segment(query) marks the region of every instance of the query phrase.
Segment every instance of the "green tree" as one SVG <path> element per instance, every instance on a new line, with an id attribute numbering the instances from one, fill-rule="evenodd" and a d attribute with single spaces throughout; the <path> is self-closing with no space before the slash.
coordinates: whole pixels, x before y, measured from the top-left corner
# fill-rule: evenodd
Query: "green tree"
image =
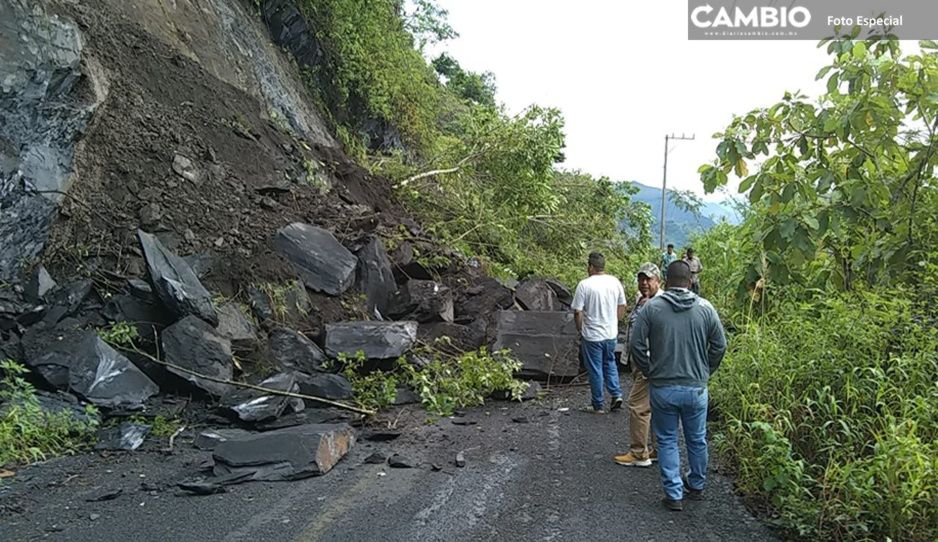
<path id="1" fill-rule="evenodd" d="M 709 192 L 726 183 L 731 172 L 742 179 L 738 190 L 748 193 L 755 212 L 751 227 L 762 253 L 754 255 L 746 277 L 751 286 L 762 277 L 782 283 L 814 281 L 817 286 L 830 282 L 849 290 L 859 280 L 869 283 L 891 281 L 924 268 L 931 257 L 928 250 L 938 235 L 934 215 L 938 197 L 934 178 L 938 121 L 938 45 L 930 41 L 921 42 L 922 53 L 902 58 L 898 41 L 875 38 L 860 41 L 854 37 L 825 42 L 834 62 L 817 73 L 818 79 L 827 78 L 826 92 L 814 104 L 801 94 L 785 93 L 781 102 L 734 118 L 725 131 L 715 135 L 720 141 L 715 162 L 700 168 L 701 179 Z"/>

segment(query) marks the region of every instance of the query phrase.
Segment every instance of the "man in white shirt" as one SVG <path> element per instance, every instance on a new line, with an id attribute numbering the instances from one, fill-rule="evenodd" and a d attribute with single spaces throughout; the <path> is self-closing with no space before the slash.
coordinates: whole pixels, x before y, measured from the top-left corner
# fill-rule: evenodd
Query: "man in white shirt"
<path id="1" fill-rule="evenodd" d="M 602 254 L 595 252 L 589 255 L 588 264 L 589 277 L 581 281 L 577 286 L 571 307 L 574 311 L 576 325 L 581 337 L 581 354 L 588 373 L 591 390 L 591 411 L 599 414 L 603 413 L 604 399 L 604 386 L 611 396 L 610 410 L 621 410 L 623 401 L 614 354 L 618 332 L 618 322 L 625 315 L 626 301 L 623 287 L 618 279 L 605 273 L 605 260 Z"/>

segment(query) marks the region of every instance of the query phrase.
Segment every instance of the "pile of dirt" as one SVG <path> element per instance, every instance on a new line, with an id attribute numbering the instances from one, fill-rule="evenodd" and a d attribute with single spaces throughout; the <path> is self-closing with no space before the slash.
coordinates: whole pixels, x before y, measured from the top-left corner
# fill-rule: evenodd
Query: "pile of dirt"
<path id="1" fill-rule="evenodd" d="M 61 218 L 54 224 L 44 260 L 54 276 L 68 276 L 79 270 L 101 280 L 142 274 L 143 266 L 134 235 L 137 227 L 156 234 L 167 246 L 181 254 L 209 254 L 222 263 L 207 279 L 209 287 L 233 294 L 256 282 L 281 282 L 294 276 L 269 244 L 276 230 L 291 222 L 306 222 L 331 230 L 341 240 L 377 230 L 394 231 L 406 213 L 394 203 L 389 180 L 373 176 L 349 160 L 341 150 L 298 137 L 288 127 L 271 118 L 256 97 L 206 72 L 202 65 L 151 35 L 142 22 L 119 17 L 106 1 L 62 5 L 65 14 L 76 21 L 89 49 L 109 80 L 108 97 L 99 108 L 74 158 L 75 183 L 61 207 Z"/>

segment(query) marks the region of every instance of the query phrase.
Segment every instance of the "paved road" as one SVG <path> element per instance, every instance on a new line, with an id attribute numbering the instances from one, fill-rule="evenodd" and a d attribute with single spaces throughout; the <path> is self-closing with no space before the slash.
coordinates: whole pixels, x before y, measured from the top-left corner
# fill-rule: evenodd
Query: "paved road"
<path id="1" fill-rule="evenodd" d="M 198 497 L 178 495 L 172 484 L 192 475 L 206 455 L 193 449 L 166 456 L 154 450 L 106 458 L 87 456 L 61 459 L 19 472 L 13 485 L 0 490 L 0 540 L 137 541 L 334 541 L 487 540 L 690 541 L 749 542 L 775 539 L 771 532 L 748 514 L 731 491 L 731 481 L 712 474 L 706 502 L 688 502 L 683 514 L 665 511 L 659 502 L 662 495 L 657 468 L 639 469 L 616 466 L 609 457 L 627 447 L 626 413 L 599 416 L 575 411 L 586 399 L 586 389 L 576 388 L 557 392 L 537 402 L 525 404 L 494 403 L 466 412 L 464 417 L 425 423 L 426 414 L 413 408 L 402 411 L 398 422 L 412 427 L 393 443 L 359 442 L 348 457 L 327 476 L 290 483 L 255 483 L 231 487 L 226 494 Z M 396 469 L 362 463 L 373 452 L 400 452 L 420 464 L 416 469 Z M 112 501 L 88 503 L 85 499 L 120 487 L 124 492 Z M 468 466 L 460 469 L 451 464 L 456 452 L 464 451 Z M 444 467 L 439 473 L 430 469 L 433 463 Z M 528 424 L 512 420 L 527 417 Z"/>

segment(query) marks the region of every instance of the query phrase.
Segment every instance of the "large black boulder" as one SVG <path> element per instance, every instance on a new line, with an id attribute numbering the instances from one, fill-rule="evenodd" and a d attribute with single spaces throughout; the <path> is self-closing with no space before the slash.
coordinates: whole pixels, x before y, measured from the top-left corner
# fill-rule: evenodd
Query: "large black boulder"
<path id="1" fill-rule="evenodd" d="M 370 314 L 377 310 L 378 314 L 385 315 L 392 295 L 396 288 L 395 280 L 390 261 L 381 240 L 375 236 L 357 253 L 358 261 L 358 285 L 366 297 L 366 308 Z"/>
<path id="2" fill-rule="evenodd" d="M 174 366 L 167 367 L 169 371 L 187 381 L 198 388 L 214 396 L 222 396 L 231 390 L 232 386 L 196 376 L 188 371 L 221 380 L 231 380 L 233 373 L 233 361 L 230 341 L 218 335 L 214 328 L 196 316 L 188 316 L 165 329 L 161 337 L 165 360 Z"/>
<path id="3" fill-rule="evenodd" d="M 218 335 L 230 341 L 233 349 L 242 352 L 250 352 L 254 350 L 258 342 L 257 331 L 253 323 L 243 312 L 240 305 L 234 302 L 229 302 L 218 307 L 219 322 L 216 331 Z"/>
<path id="4" fill-rule="evenodd" d="M 173 317 L 153 295 L 148 299 L 142 299 L 137 296 L 125 294 L 118 294 L 110 298 L 102 311 L 103 316 L 110 322 L 124 322 L 134 325 L 141 340 L 148 341 L 153 341 L 157 333 L 168 325 L 172 323 Z"/>
<path id="5" fill-rule="evenodd" d="M 462 323 L 471 322 L 481 317 L 486 318 L 493 316 L 498 311 L 512 307 L 514 304 L 513 291 L 494 278 L 485 278 L 465 290 L 462 294 L 455 308 L 456 321 Z"/>
<path id="6" fill-rule="evenodd" d="M 449 288 L 434 281 L 424 280 L 409 280 L 394 294 L 389 305 L 387 313 L 391 318 L 416 320 L 420 322 L 431 322 L 435 321 L 452 322 L 454 318 L 453 294 Z"/>
<path id="7" fill-rule="evenodd" d="M 497 314 L 496 325 L 496 340 L 493 346 L 494 350 L 509 349 L 514 357 L 523 363 L 520 376 L 540 379 L 561 378 L 571 378 L 577 376 L 580 371 L 578 336 L 572 313 L 556 311 L 502 311 Z"/>
<path id="8" fill-rule="evenodd" d="M 354 282 L 357 263 L 355 256 L 336 240 L 331 233 L 323 229 L 305 223 L 294 223 L 278 230 L 274 240 L 275 247 L 293 266 L 302 280 L 310 289 L 333 295 L 338 295 L 346 291 Z"/>
<path id="9" fill-rule="evenodd" d="M 138 230 L 137 234 L 144 254 L 151 282 L 160 300 L 177 318 L 183 318 L 189 315 L 195 315 L 214 326 L 218 324 L 218 317 L 209 292 L 204 287 L 191 267 L 180 257 L 168 250 L 154 235 Z"/>
<path id="10" fill-rule="evenodd" d="M 299 387 L 300 393 L 331 400 L 344 400 L 349 399 L 353 396 L 353 392 L 351 384 L 348 379 L 341 375 L 324 373 L 319 373 L 311 375 L 300 373 L 295 373 L 296 380 Z M 320 407 L 325 406 L 321 403 L 313 401 L 309 401 L 306 406 L 315 407 Z"/>
<path id="11" fill-rule="evenodd" d="M 272 359 L 280 369 L 293 369 L 307 373 L 327 370 L 324 366 L 327 358 L 320 347 L 301 333 L 283 327 L 272 330 L 269 336 L 269 348 Z"/>
<path id="12" fill-rule="evenodd" d="M 29 335 L 27 341 L 30 353 L 26 361 L 27 365 L 54 387 L 60 389 L 68 389 L 89 402 L 101 407 L 133 409 L 142 405 L 145 400 L 159 392 L 159 387 L 129 360 L 106 343 L 92 331 L 64 327 L 59 329 L 41 331 Z"/>
<path id="13" fill-rule="evenodd" d="M 554 289 L 543 279 L 535 278 L 529 278 L 519 283 L 515 290 L 515 298 L 520 306 L 526 310 L 533 311 L 549 311 L 554 310 L 558 303 Z"/>
<path id="14" fill-rule="evenodd" d="M 215 447 L 213 453 L 215 476 L 227 476 L 243 474 L 246 479 L 272 481 L 294 480 L 327 473 L 348 453 L 355 440 L 353 430 L 347 424 L 308 424 L 221 441 Z"/>
<path id="15" fill-rule="evenodd" d="M 325 325 L 325 347 L 327 355 L 335 359 L 341 354 L 354 356 L 361 351 L 367 359 L 390 359 L 400 357 L 412 348 L 416 340 L 417 322 L 413 321 L 387 322 L 373 321 L 355 321 Z"/>

